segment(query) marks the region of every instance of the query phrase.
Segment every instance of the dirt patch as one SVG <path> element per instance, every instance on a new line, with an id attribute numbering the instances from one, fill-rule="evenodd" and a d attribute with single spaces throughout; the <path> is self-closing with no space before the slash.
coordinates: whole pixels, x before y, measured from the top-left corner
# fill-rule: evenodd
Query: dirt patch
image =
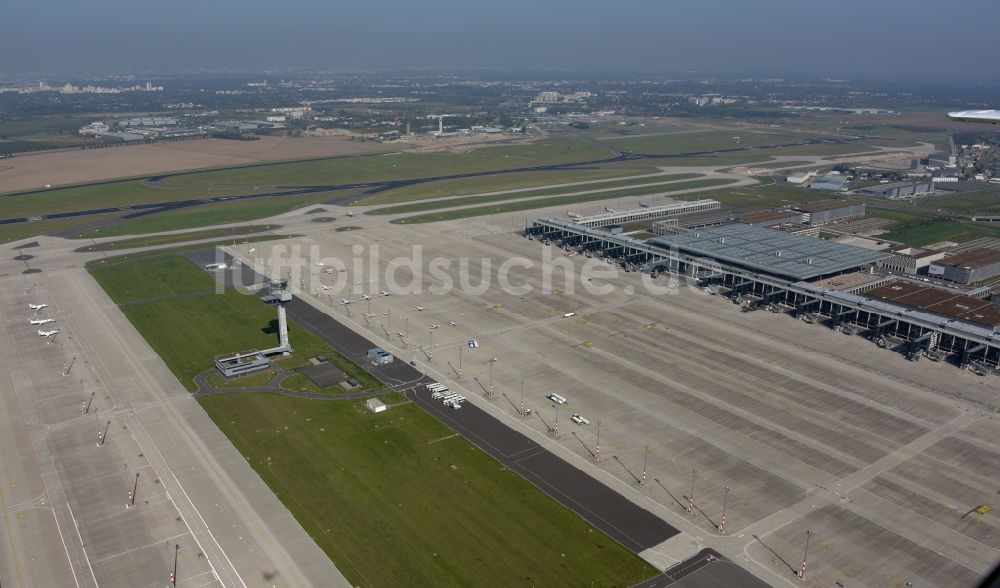
<path id="1" fill-rule="evenodd" d="M 177 171 L 262 162 L 315 158 L 402 150 L 405 145 L 354 141 L 335 136 L 290 138 L 265 136 L 256 141 L 241 141 L 217 139 L 208 139 L 90 150 L 76 150 L 20 155 L 5 160 L 0 168 L 0 193 L 43 188 L 48 184 L 57 186 Z"/>

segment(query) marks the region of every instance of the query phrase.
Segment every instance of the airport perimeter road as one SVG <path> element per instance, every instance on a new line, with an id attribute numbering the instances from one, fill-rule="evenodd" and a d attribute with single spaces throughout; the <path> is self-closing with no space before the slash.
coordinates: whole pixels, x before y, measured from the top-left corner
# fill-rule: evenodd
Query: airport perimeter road
<path id="1" fill-rule="evenodd" d="M 391 364 L 374 369 L 373 373 L 385 381 L 398 383 L 397 388 L 406 392 L 421 407 L 509 468 L 517 472 L 548 494 L 629 549 L 639 553 L 673 537 L 678 531 L 659 518 L 565 461 L 474 405 L 466 403 L 461 410 L 450 409 L 431 399 L 421 384 L 433 381 L 403 361 L 397 360 Z M 322 311 L 297 298 L 288 307 L 289 316 L 355 361 L 363 364 L 368 350 L 377 345 Z"/>
<path id="2" fill-rule="evenodd" d="M 43 587 L 163 587 L 175 570 L 178 586 L 241 588 L 252 587 L 345 586 L 349 584 L 240 455 L 91 277 L 81 267 L 6 278 L 0 296 L 0 440 L 2 447 L 0 478 L 4 526 L 0 565 L 4 585 Z M 37 316 L 56 319 L 43 327 L 61 330 L 50 343 L 36 333 L 39 327 L 30 324 L 29 302 L 50 305 Z"/>

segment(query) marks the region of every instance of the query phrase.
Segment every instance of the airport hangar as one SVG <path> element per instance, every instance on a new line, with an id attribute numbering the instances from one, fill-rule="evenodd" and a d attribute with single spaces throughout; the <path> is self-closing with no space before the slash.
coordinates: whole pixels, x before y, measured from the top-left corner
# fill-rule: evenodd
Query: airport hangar
<path id="1" fill-rule="evenodd" d="M 676 229 L 646 242 L 599 227 L 588 226 L 588 219 L 563 219 L 547 217 L 538 219 L 524 231 L 528 237 L 580 251 L 589 256 L 598 254 L 629 269 L 635 268 L 654 276 L 664 271 L 680 274 L 728 289 L 728 294 L 735 302 L 755 298 L 758 307 L 777 304 L 792 308 L 794 317 L 826 317 L 834 328 L 867 331 L 873 341 L 899 340 L 908 357 L 915 359 L 925 353 L 935 359 L 950 358 L 961 367 L 1000 368 L 1000 312 L 943 312 L 940 305 L 909 304 L 883 296 L 868 296 L 863 293 L 903 278 L 875 275 L 876 264 L 890 255 L 835 242 L 739 223 L 731 223 L 700 229 Z M 830 285 L 831 277 L 858 272 L 871 273 L 871 279 L 861 279 L 856 287 L 840 288 Z M 601 215 L 603 226 L 613 225 L 612 213 Z M 627 216 L 649 210 L 619 212 L 627 223 Z M 686 214 L 685 207 L 678 207 L 670 215 Z M 695 208 L 704 209 L 703 200 Z"/>

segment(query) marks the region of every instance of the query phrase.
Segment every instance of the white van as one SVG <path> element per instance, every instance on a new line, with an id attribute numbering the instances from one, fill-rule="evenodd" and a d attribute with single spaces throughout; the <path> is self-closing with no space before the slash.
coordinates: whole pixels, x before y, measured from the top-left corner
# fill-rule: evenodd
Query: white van
<path id="1" fill-rule="evenodd" d="M 553 393 L 551 393 L 546 397 L 550 400 L 558 404 L 565 404 L 568 400 L 560 395 Z"/>

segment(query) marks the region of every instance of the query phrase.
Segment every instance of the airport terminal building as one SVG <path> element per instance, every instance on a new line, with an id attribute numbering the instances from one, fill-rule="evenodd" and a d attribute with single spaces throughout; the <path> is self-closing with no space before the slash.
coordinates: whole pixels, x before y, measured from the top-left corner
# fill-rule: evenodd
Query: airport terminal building
<path id="1" fill-rule="evenodd" d="M 977 300 L 974 312 L 959 312 L 966 303 L 954 299 L 951 307 L 941 301 L 954 298 L 955 294 L 940 290 L 904 301 L 883 291 L 876 292 L 877 287 L 914 278 L 879 274 L 881 264 L 893 254 L 736 222 L 698 229 L 675 228 L 648 241 L 578 224 L 573 219 L 539 218 L 524 231 L 529 238 L 611 261 L 629 271 L 645 271 L 655 278 L 661 271 L 684 275 L 744 305 L 747 309 L 768 308 L 847 332 L 863 334 L 883 347 L 897 348 L 913 360 L 926 355 L 934 360 L 948 360 L 968 368 L 989 370 L 1000 367 L 1000 309 Z M 853 215 L 855 211 L 841 209 L 834 215 Z M 862 286 L 834 287 L 835 281 Z"/>

